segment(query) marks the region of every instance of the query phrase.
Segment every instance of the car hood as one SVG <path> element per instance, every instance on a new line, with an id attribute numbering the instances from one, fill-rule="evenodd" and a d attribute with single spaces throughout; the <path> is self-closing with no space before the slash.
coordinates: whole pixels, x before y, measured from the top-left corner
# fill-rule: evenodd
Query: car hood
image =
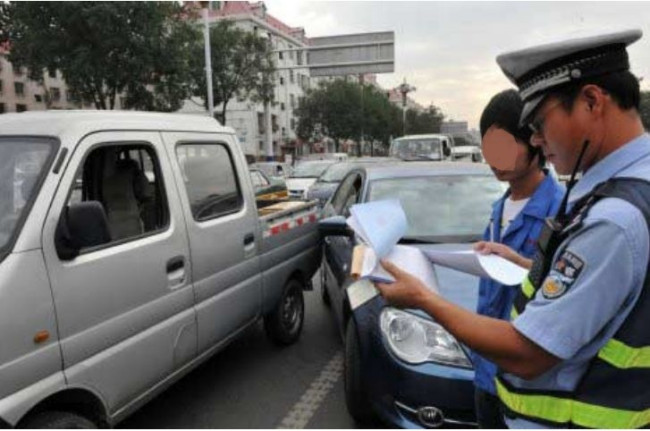
<path id="1" fill-rule="evenodd" d="M 310 186 L 316 182 L 316 178 L 287 178 L 286 183 L 287 189 L 292 190 L 307 190 Z"/>

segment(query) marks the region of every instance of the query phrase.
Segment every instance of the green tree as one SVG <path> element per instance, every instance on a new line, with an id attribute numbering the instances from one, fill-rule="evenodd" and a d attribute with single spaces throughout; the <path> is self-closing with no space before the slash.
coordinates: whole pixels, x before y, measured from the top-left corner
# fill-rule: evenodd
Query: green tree
<path id="1" fill-rule="evenodd" d="M 640 114 L 643 125 L 646 130 L 650 132 L 650 91 L 642 91 L 641 93 L 640 110 Z"/>
<path id="2" fill-rule="evenodd" d="M 406 134 L 416 134 L 439 133 L 440 131 L 441 125 L 444 119 L 444 115 L 439 108 L 432 104 L 423 111 L 407 110 L 406 117 L 407 115 L 406 126 Z"/>
<path id="3" fill-rule="evenodd" d="M 225 125 L 227 104 L 234 97 L 245 99 L 250 97 L 257 101 L 264 103 L 271 103 L 273 99 L 275 68 L 272 58 L 271 47 L 266 39 L 251 32 L 237 28 L 234 22 L 229 20 L 222 20 L 210 28 L 211 56 L 213 95 L 214 106 L 221 105 L 220 121 Z M 204 49 L 201 44 L 193 53 L 194 64 L 193 68 L 194 96 L 203 97 L 207 108 L 207 89 L 204 65 Z"/>
<path id="4" fill-rule="evenodd" d="M 199 32 L 192 21 L 195 16 L 193 10 L 173 2 L 13 2 L 0 7 L 1 38 L 10 42 L 9 60 L 17 67 L 27 67 L 29 78 L 42 83 L 45 70 L 60 70 L 71 94 L 76 98 L 92 102 L 97 109 L 114 109 L 117 97 L 124 96 L 127 108 L 167 111 L 178 110 L 190 93 L 190 58 L 192 46 L 200 42 Z"/>

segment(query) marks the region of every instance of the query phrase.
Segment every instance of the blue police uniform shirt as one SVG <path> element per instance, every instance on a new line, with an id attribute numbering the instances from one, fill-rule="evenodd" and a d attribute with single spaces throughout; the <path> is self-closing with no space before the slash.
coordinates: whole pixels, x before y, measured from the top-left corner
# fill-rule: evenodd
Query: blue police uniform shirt
<path id="1" fill-rule="evenodd" d="M 544 218 L 555 215 L 560 205 L 565 189 L 548 172 L 546 178 L 540 183 L 531 197 L 519 214 L 515 217 L 507 228 L 502 239 L 501 222 L 505 200 L 508 198 L 509 192 L 494 203 L 490 222 L 483 236 L 484 240 L 488 241 L 501 242 L 527 258 L 532 258 L 535 252 L 537 239 L 543 226 Z M 510 313 L 518 286 L 507 286 L 490 279 L 480 279 L 477 310 L 478 314 L 505 320 L 510 320 Z M 482 390 L 497 395 L 494 381 L 498 366 L 472 351 L 472 357 L 475 373 L 474 381 L 476 386 Z"/>
<path id="2" fill-rule="evenodd" d="M 574 277 L 567 277 L 567 271 L 552 270 L 535 296 L 527 305 L 525 311 L 513 321 L 514 327 L 526 337 L 561 360 L 556 366 L 537 378 L 527 381 L 508 374 L 504 376 L 514 387 L 525 389 L 573 391 L 586 370 L 590 361 L 620 327 L 638 299 L 642 288 L 649 257 L 649 237 L 648 227 L 640 210 L 626 201 L 616 198 L 607 198 L 599 201 L 591 208 L 580 229 L 569 237 L 555 254 L 553 262 L 569 257 Z M 643 134 L 607 156 L 586 172 L 570 193 L 569 207 L 603 181 L 615 177 L 629 177 L 650 180 L 650 135 Z M 546 428 L 547 426 L 521 419 L 505 419 L 510 428 Z M 547 281 L 555 288 L 544 291 Z"/>

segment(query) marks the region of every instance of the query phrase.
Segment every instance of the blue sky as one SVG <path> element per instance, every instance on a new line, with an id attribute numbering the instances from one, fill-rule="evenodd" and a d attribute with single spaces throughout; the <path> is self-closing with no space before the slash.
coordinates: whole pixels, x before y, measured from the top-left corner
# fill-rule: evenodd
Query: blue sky
<path id="1" fill-rule="evenodd" d="M 423 105 L 433 103 L 442 108 L 449 119 L 469 121 L 470 127 L 476 127 L 483 107 L 494 93 L 512 86 L 496 65 L 495 58 L 498 53 L 559 39 L 565 36 L 614 31 L 618 29 L 639 28 L 644 31 L 644 37 L 629 48 L 632 70 L 637 76 L 646 77 L 641 88 L 650 89 L 650 3 L 640 2 L 438 2 L 416 1 L 327 1 L 266 0 L 267 11 L 291 26 L 303 26 L 308 37 L 376 31 L 394 30 L 396 42 L 395 73 L 379 75 L 378 80 L 386 88 L 397 86 L 404 78 L 418 89 L 412 96 Z"/>

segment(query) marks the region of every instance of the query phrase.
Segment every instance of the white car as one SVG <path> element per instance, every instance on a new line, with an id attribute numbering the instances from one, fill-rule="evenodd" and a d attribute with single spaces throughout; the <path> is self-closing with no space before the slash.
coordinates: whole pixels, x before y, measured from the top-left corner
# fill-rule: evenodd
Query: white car
<path id="1" fill-rule="evenodd" d="M 287 188 L 291 199 L 304 199 L 309 189 L 316 181 L 321 174 L 330 166 L 337 162 L 333 160 L 320 160 L 318 161 L 307 161 L 298 163 L 295 167 L 291 176 L 286 181 Z"/>

